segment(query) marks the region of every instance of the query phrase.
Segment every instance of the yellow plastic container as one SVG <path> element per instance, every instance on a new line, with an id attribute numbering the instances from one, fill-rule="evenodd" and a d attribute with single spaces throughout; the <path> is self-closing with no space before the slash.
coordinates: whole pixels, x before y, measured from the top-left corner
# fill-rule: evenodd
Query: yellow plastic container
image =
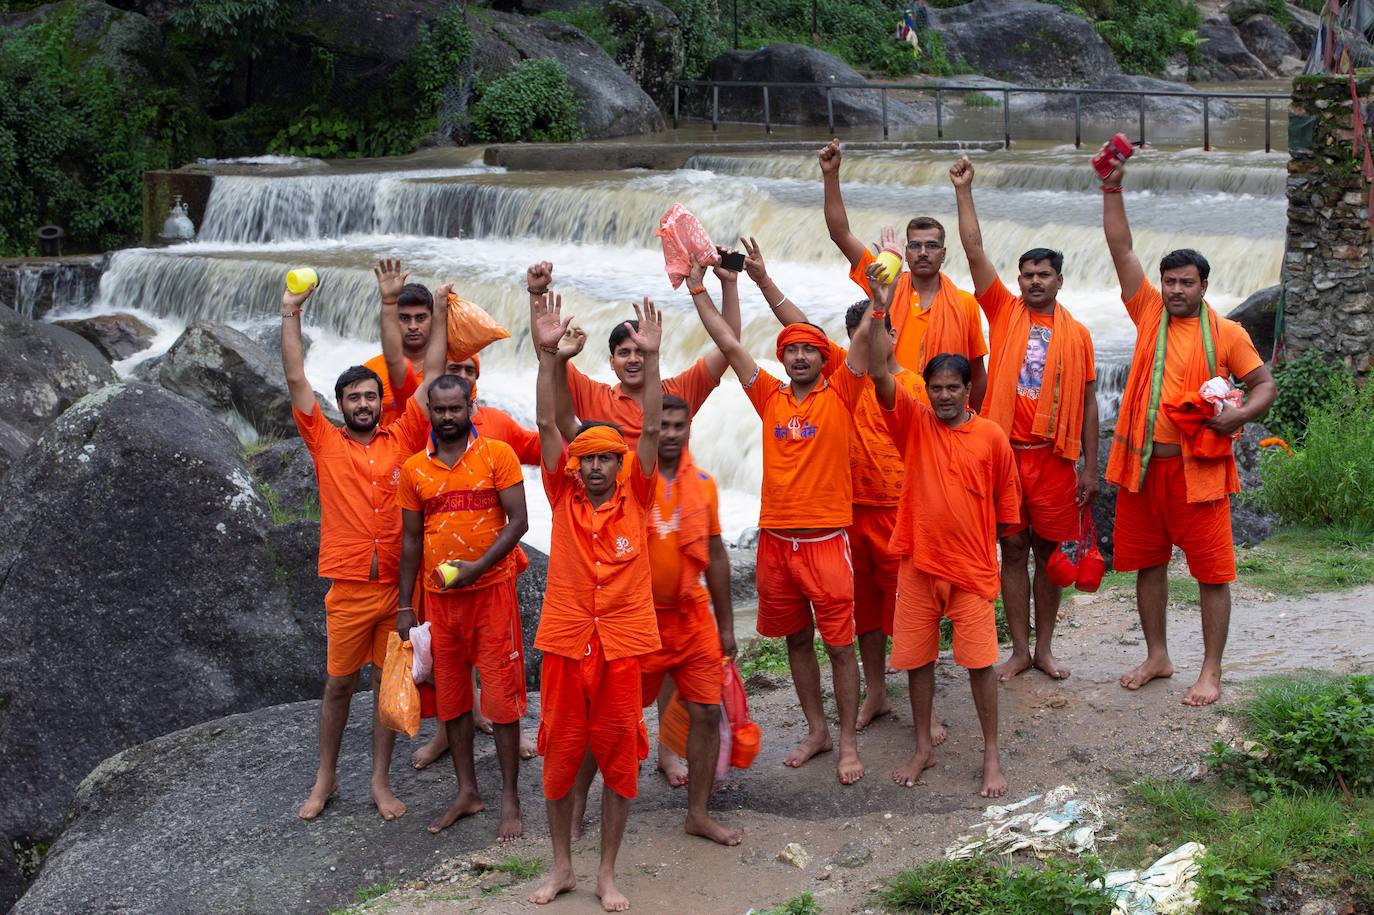
<path id="1" fill-rule="evenodd" d="M 900 271 L 903 259 L 900 253 L 891 248 L 884 248 L 877 257 L 877 262 L 882 268 L 882 276 L 885 283 L 892 283 Z"/>
<path id="2" fill-rule="evenodd" d="M 307 267 L 293 269 L 288 272 L 286 278 L 286 284 L 289 291 L 294 294 L 300 294 L 318 285 L 318 275 L 314 269 Z"/>
<path id="3" fill-rule="evenodd" d="M 435 567 L 432 574 L 434 583 L 442 589 L 446 589 L 452 586 L 460 573 L 460 563 L 456 561 L 444 561 Z"/>

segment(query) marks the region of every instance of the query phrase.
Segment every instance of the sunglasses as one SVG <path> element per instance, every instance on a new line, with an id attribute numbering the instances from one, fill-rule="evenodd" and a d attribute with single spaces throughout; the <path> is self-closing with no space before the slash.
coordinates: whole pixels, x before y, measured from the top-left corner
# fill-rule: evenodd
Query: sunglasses
<path id="1" fill-rule="evenodd" d="M 924 242 L 911 240 L 907 240 L 906 245 L 907 250 L 924 250 L 928 252 L 937 252 L 945 248 L 942 243 L 931 241 Z"/>

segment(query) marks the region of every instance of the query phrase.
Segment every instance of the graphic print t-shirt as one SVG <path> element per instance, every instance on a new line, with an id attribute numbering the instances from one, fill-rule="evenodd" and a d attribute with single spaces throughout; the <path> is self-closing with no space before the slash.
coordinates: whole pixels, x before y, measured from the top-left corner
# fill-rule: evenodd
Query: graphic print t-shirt
<path id="1" fill-rule="evenodd" d="M 1011 437 L 1013 441 L 1028 442 L 1035 441 L 1036 437 L 1031 432 L 1043 384 L 1053 320 L 1051 316 L 1031 312 L 1029 332 L 1023 361 L 1017 380 L 1017 397 Z"/>

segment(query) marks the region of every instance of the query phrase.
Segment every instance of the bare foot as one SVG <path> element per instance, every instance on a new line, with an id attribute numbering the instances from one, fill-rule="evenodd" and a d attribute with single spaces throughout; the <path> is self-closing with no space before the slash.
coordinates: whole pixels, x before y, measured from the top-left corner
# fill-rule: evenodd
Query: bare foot
<path id="1" fill-rule="evenodd" d="M 999 682 L 1007 682 L 1016 676 L 1029 669 L 1032 665 L 1032 661 L 1029 651 L 1023 653 L 1014 650 L 1006 661 L 995 667 Z"/>
<path id="2" fill-rule="evenodd" d="M 677 788 L 687 786 L 689 778 L 688 771 L 682 760 L 673 752 L 660 745 L 660 749 L 656 766 L 659 771 L 663 773 L 670 787 Z"/>
<path id="3" fill-rule="evenodd" d="M 541 887 L 528 895 L 528 901 L 535 904 L 542 905 L 552 902 L 557 896 L 576 888 L 576 876 L 570 868 L 567 872 L 555 871 Z"/>
<path id="4" fill-rule="evenodd" d="M 828 730 L 816 734 L 811 734 L 785 758 L 784 765 L 794 768 L 799 768 L 815 755 L 832 750 L 833 746 Z"/>
<path id="5" fill-rule="evenodd" d="M 1008 789 L 1008 785 L 1000 767 L 1000 763 L 996 752 L 985 752 L 982 785 L 979 795 L 985 798 L 992 798 L 1004 796 Z"/>
<path id="6" fill-rule="evenodd" d="M 494 733 L 493 725 L 489 720 L 474 709 L 473 714 L 473 723 L 475 729 L 489 735 Z"/>
<path id="7" fill-rule="evenodd" d="M 413 752 L 410 761 L 412 767 L 421 771 L 431 765 L 449 750 L 445 732 L 441 726 L 440 730 L 425 744 Z"/>
<path id="8" fill-rule="evenodd" d="M 686 822 L 685 831 L 690 835 L 704 837 L 724 846 L 737 846 L 741 840 L 741 832 L 731 829 L 706 815 L 699 817 L 689 813 Z"/>
<path id="9" fill-rule="evenodd" d="M 519 746 L 519 757 L 523 760 L 528 760 L 533 759 L 539 755 L 536 743 L 527 737 L 526 737 L 522 731 Z"/>
<path id="10" fill-rule="evenodd" d="M 298 815 L 301 819 L 310 820 L 317 818 L 337 791 L 336 779 L 332 777 L 324 782 L 318 777 L 307 800 L 298 808 Z"/>
<path id="11" fill-rule="evenodd" d="M 1204 670 L 1195 683 L 1187 692 L 1182 700 L 1183 704 L 1194 707 L 1201 707 L 1211 705 L 1219 700 L 1221 688 L 1221 673 Z"/>
<path id="12" fill-rule="evenodd" d="M 860 759 L 857 748 L 850 749 L 842 746 L 837 770 L 839 780 L 842 785 L 851 785 L 860 780 L 864 774 L 864 767 Z"/>
<path id="13" fill-rule="evenodd" d="M 867 695 L 858 713 L 856 726 L 858 731 L 862 731 L 875 719 L 891 713 L 892 707 L 884 689 L 871 692 Z"/>
<path id="14" fill-rule="evenodd" d="M 518 795 L 507 796 L 503 791 L 501 806 L 501 816 L 497 839 L 498 843 L 504 843 L 514 840 L 522 835 L 523 829 L 520 805 Z"/>
<path id="15" fill-rule="evenodd" d="M 371 793 L 373 802 L 383 819 L 389 821 L 403 816 L 406 812 L 406 805 L 396 797 L 387 783 L 373 781 Z"/>
<path id="16" fill-rule="evenodd" d="M 454 824 L 461 818 L 479 813 L 485 809 L 484 801 L 473 791 L 460 791 L 459 796 L 452 806 L 429 824 L 428 831 L 432 834 L 436 834 Z"/>
<path id="17" fill-rule="evenodd" d="M 607 912 L 619 912 L 628 910 L 631 902 L 616 887 L 613 876 L 607 875 L 598 877 L 596 892 L 602 903 L 603 910 Z"/>
<path id="18" fill-rule="evenodd" d="M 1157 659 L 1147 656 L 1146 660 L 1136 668 L 1122 675 L 1119 682 L 1122 687 L 1131 690 L 1136 690 L 1154 679 L 1171 677 L 1174 671 L 1173 666 L 1167 655 Z"/>
<path id="19" fill-rule="evenodd" d="M 1070 669 L 1059 663 L 1050 650 L 1040 651 L 1037 646 L 1033 663 L 1035 667 L 1054 679 L 1060 680 L 1067 679 L 1070 675 Z"/>
<path id="20" fill-rule="evenodd" d="M 891 776 L 895 784 L 905 787 L 913 787 L 921 782 L 921 776 L 924 770 L 936 765 L 937 760 L 933 752 L 928 751 L 924 753 L 918 751 L 906 764 L 893 770 Z"/>
<path id="21" fill-rule="evenodd" d="M 948 730 L 939 718 L 937 713 L 932 708 L 931 723 L 931 729 L 932 747 L 939 747 L 945 742 L 948 736 Z"/>

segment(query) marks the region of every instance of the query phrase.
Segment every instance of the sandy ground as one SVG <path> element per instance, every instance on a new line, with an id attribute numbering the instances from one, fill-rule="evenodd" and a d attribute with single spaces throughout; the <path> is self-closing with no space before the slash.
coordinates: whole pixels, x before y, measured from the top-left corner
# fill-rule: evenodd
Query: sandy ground
<path id="1" fill-rule="evenodd" d="M 719 847 L 681 832 L 686 791 L 672 790 L 646 762 L 619 863 L 620 886 L 640 913 L 743 913 L 810 891 L 827 914 L 876 911 L 868 894 L 886 874 L 938 856 L 977 823 L 986 802 L 978 796 L 981 742 L 964 672 L 943 656 L 937 671 L 937 709 L 949 727 L 950 737 L 922 785 L 909 789 L 893 785 L 888 773 L 911 754 L 912 740 L 904 675 L 888 676 L 895 713 L 876 722 L 862 735 L 861 749 L 868 775 L 854 787 L 836 783 L 834 754 L 819 757 L 798 771 L 782 767 L 781 760 L 805 729 L 789 682 L 754 693 L 753 711 L 765 730 L 764 749 L 752 769 L 732 772 L 728 785 L 712 802 L 716 815 L 745 832 L 738 848 Z M 1002 741 L 1010 801 L 1066 783 L 1111 799 L 1140 775 L 1169 775 L 1195 762 L 1225 725 L 1217 709 L 1188 709 L 1178 702 L 1196 675 L 1202 653 L 1197 609 L 1171 606 L 1172 655 L 1178 671 L 1172 681 L 1158 681 L 1137 692 L 1126 692 L 1115 679 L 1144 655 L 1132 592 L 1112 591 L 1097 595 L 1066 595 L 1056 644 L 1059 658 L 1073 669 L 1073 677 L 1058 683 L 1035 671 L 1023 675 L 1000 690 Z M 1230 695 L 1258 675 L 1305 668 L 1345 671 L 1374 668 L 1374 641 L 1363 636 L 1374 622 L 1374 587 L 1284 600 L 1238 586 L 1225 668 Z M 536 881 L 475 872 L 472 855 L 450 860 L 422 884 L 406 885 L 364 908 L 399 913 L 505 913 L 541 911 L 566 915 L 601 912 L 593 890 L 599 837 L 594 815 L 574 852 L 580 887 L 543 910 L 524 901 Z M 527 835 L 511 845 L 477 856 L 492 863 L 511 853 L 551 861 L 535 760 L 523 769 Z M 787 843 L 800 843 L 810 860 L 801 869 L 777 860 Z M 495 764 L 489 754 L 479 762 L 480 779 L 495 800 Z M 493 816 L 460 822 L 458 829 L 494 832 Z M 599 785 L 593 789 L 591 811 L 596 812 Z"/>

